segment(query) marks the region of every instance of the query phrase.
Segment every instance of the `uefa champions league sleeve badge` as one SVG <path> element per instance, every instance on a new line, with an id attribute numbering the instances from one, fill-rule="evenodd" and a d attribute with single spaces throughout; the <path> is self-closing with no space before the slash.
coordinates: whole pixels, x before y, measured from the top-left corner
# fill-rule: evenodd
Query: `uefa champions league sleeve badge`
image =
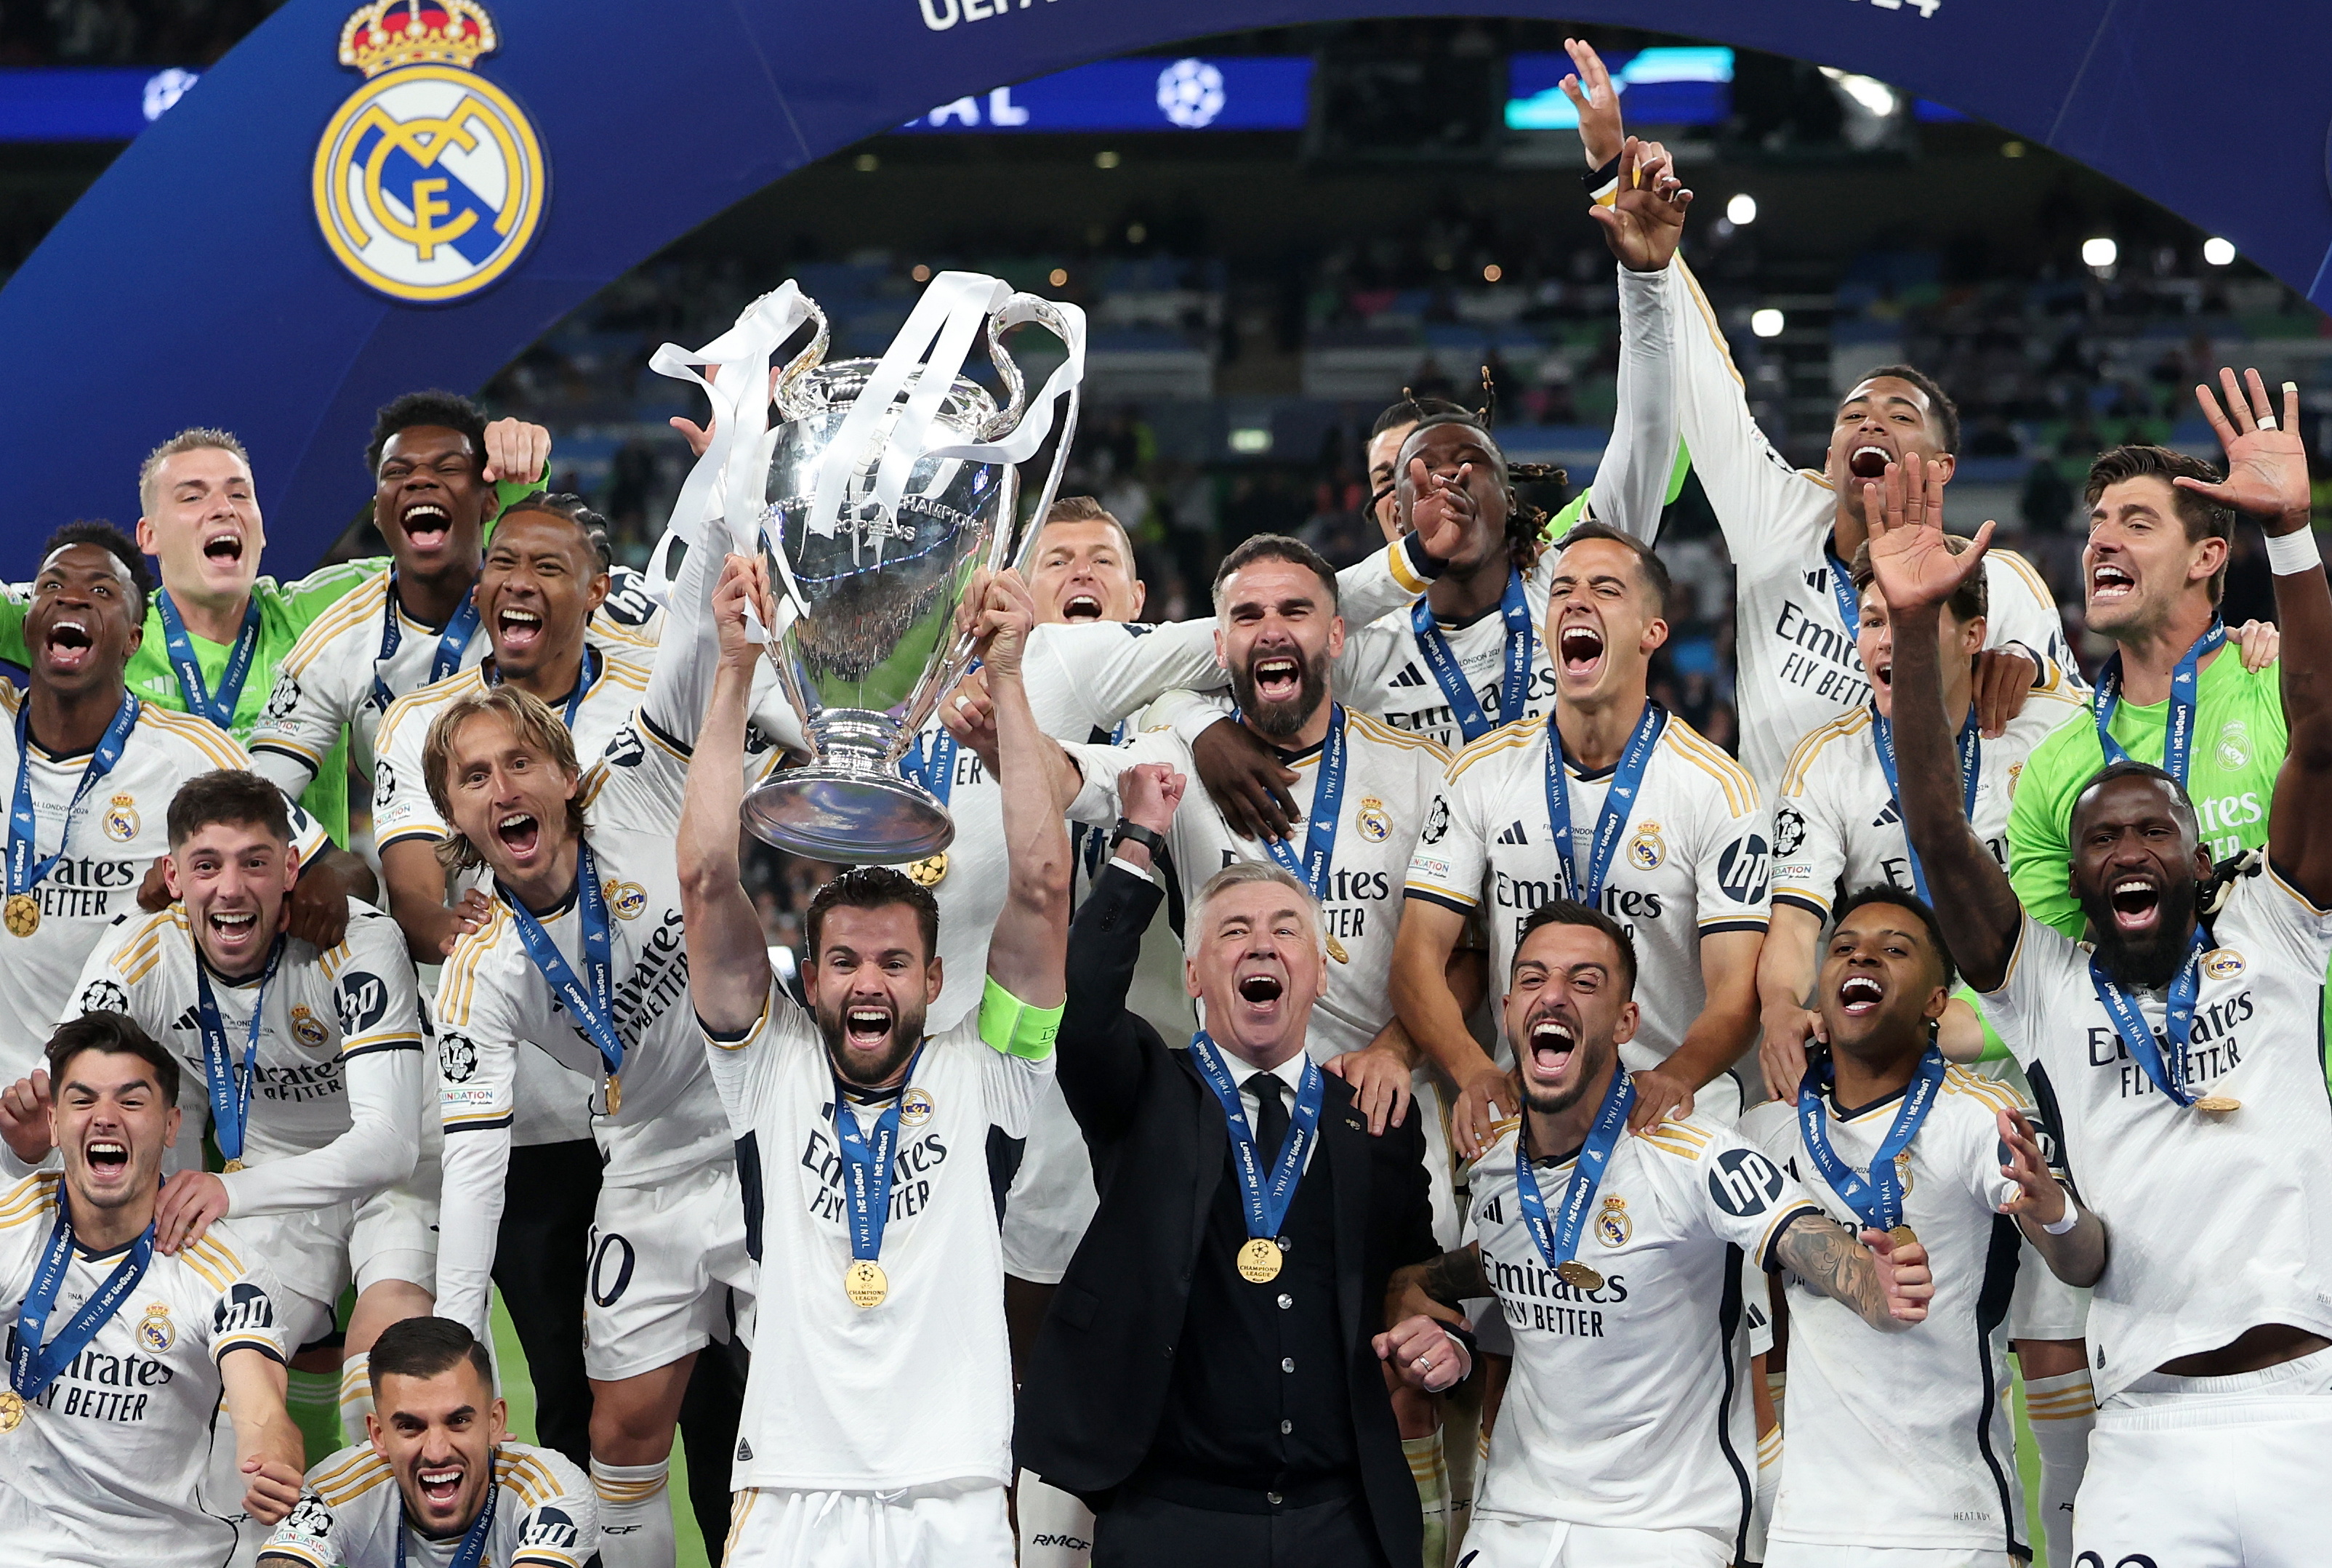
<path id="1" fill-rule="evenodd" d="M 313 204 L 322 235 L 337 259 L 361 282 L 391 298 L 417 304 L 458 301 L 492 284 L 523 255 L 540 225 L 547 196 L 548 167 L 534 129 L 513 100 L 473 69 L 477 60 L 500 47 L 494 24 L 478 0 L 377 0 L 350 15 L 341 33 L 337 58 L 366 79 L 336 112 L 319 142 L 313 170 Z"/>

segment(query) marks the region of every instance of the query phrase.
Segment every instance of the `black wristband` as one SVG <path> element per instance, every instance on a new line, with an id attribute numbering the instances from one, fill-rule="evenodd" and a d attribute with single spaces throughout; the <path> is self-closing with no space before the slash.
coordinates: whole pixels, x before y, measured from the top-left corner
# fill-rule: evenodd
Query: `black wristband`
<path id="1" fill-rule="evenodd" d="M 1616 157 L 1601 167 L 1589 172 L 1582 177 L 1591 200 L 1606 186 L 1615 183 L 1619 177 L 1623 157 Z"/>
<path id="2" fill-rule="evenodd" d="M 1121 817 L 1115 826 L 1111 839 L 1111 847 L 1113 852 L 1119 844 L 1130 839 L 1144 846 L 1155 859 L 1162 857 L 1167 851 L 1167 842 L 1163 836 L 1152 830 Z"/>

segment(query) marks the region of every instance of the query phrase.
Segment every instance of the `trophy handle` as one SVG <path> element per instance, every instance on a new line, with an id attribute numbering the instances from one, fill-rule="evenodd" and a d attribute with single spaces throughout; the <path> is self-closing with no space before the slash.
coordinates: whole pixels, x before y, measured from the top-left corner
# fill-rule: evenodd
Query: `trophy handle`
<path id="1" fill-rule="evenodd" d="M 1057 302 L 1030 293 L 1017 292 L 1009 296 L 989 320 L 989 353 L 1008 394 L 1008 406 L 990 422 L 983 435 L 993 440 L 1018 425 L 1026 406 L 1025 378 L 1001 342 L 1004 333 L 1025 323 L 1041 326 L 1066 344 L 1073 342 L 1074 329 Z M 1025 570 L 1040 531 L 1043 518 L 1054 500 L 1074 441 L 1082 391 L 1081 383 L 1070 387 L 1052 465 L 1025 528 L 1015 518 L 1013 528 L 999 530 L 988 563 L 992 569 Z"/>
<path id="2" fill-rule="evenodd" d="M 803 296 L 803 302 L 817 329 L 810 343 L 780 370 L 772 387 L 772 400 L 787 420 L 798 418 L 810 410 L 801 406 L 796 384 L 821 364 L 830 346 L 830 327 L 825 312 L 815 301 Z"/>

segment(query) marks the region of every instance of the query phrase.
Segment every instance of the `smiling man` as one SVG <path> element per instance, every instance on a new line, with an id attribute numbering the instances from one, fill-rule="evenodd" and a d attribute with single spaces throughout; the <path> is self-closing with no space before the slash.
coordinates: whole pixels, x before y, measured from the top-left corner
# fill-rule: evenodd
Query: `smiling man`
<path id="1" fill-rule="evenodd" d="M 2320 1479 L 2332 1447 L 2332 1223 L 2318 1195 L 2332 1187 L 2332 1121 L 2318 1051 L 2324 970 L 2332 944 L 2332 827 L 2322 806 L 2332 772 L 2332 601 L 2313 535 L 2298 387 L 2286 384 L 2280 419 L 2255 370 L 2242 387 L 2222 370 L 2226 406 L 2203 387 L 2197 397 L 2228 453 L 2228 480 L 2182 477 L 2175 489 L 2262 522 L 2285 645 L 2280 673 L 2289 737 L 2269 814 L 2267 856 L 2218 880 L 2193 800 L 2170 771 L 2136 756 L 2107 763 L 2079 790 L 2070 807 L 2070 891 L 2089 921 L 2086 950 L 2021 906 L 2008 877 L 1969 832 L 1952 788 L 1952 744 L 1934 656 L 1937 610 L 1974 567 L 1980 549 L 1952 556 L 1935 521 L 1940 473 L 1920 487 L 1892 481 L 1870 558 L 1897 626 L 1896 712 L 1907 826 L 1940 903 L 1954 910 L 1950 949 L 2060 1130 L 2062 1163 L 2107 1234 L 2086 1334 L 2098 1409 L 2073 1522 L 2073 1548 L 2084 1560 L 2241 1563 L 2268 1568 L 2320 1562 L 2332 1505 Z"/>
<path id="2" fill-rule="evenodd" d="M 60 1026 L 43 1052 L 55 1098 L 46 1108 L 47 1140 L 62 1152 L 62 1172 L 36 1172 L 0 1197 L 0 1308 L 13 1325 L 8 1383 L 0 1391 L 0 1535 L 11 1562 L 109 1568 L 131 1562 L 169 1568 L 215 1568 L 235 1552 L 239 1522 L 278 1523 L 298 1498 L 302 1439 L 285 1410 L 287 1343 L 274 1310 L 272 1272 L 226 1226 L 171 1255 L 154 1247 L 162 1162 L 178 1132 L 178 1069 L 174 1058 L 127 1017 L 102 1012 Z M 205 1484 L 215 1445 L 232 1446 L 234 1489 L 215 1496 Z M 22 1139 L 31 1085 L 20 1083 L 7 1096 L 5 1130 L 12 1145 Z"/>
<path id="3" fill-rule="evenodd" d="M 417 1316 L 393 1324 L 380 1335 L 370 1369 L 373 1404 L 367 1440 L 340 1450 L 310 1469 L 301 1499 L 268 1541 L 259 1561 L 262 1568 L 402 1568 L 407 1563 L 505 1568 L 582 1568 L 595 1558 L 597 1507 L 587 1478 L 559 1453 L 509 1439 L 506 1402 L 496 1394 L 488 1353 L 463 1324 L 441 1317 Z"/>

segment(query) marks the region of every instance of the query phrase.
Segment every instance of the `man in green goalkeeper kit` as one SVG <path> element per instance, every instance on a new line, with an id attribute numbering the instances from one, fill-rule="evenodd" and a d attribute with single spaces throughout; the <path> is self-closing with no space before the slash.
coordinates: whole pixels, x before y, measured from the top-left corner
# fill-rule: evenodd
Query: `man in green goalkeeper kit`
<path id="1" fill-rule="evenodd" d="M 379 559 L 339 562 L 289 584 L 258 575 L 266 536 L 247 453 L 234 435 L 198 427 L 182 432 L 156 448 L 140 467 L 138 544 L 159 561 L 162 588 L 148 607 L 144 636 L 125 673 L 130 693 L 163 707 L 206 717 L 247 744 L 265 709 L 276 668 L 310 624 L 387 563 Z M 550 435 L 541 427 L 505 418 L 487 427 L 485 478 L 502 483 L 504 502 L 539 488 L 547 464 Z M 343 846 L 349 837 L 345 741 L 340 743 L 299 800 Z M 28 663 L 23 628 L 29 592 L 18 584 L 0 593 L 0 662 Z"/>

